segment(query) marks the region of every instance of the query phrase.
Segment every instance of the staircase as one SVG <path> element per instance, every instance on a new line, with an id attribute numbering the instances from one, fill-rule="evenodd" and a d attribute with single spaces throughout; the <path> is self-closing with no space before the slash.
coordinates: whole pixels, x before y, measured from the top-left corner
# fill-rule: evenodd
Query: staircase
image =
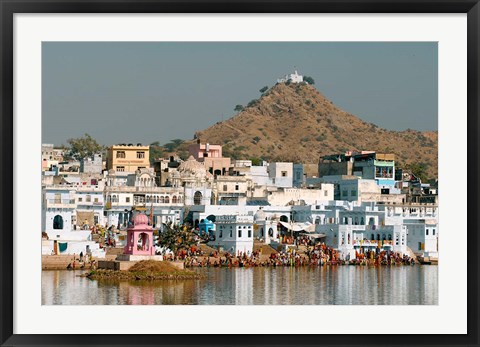
<path id="1" fill-rule="evenodd" d="M 276 250 L 269 245 L 268 245 L 261 243 L 254 243 L 253 250 L 255 252 L 260 251 L 261 249 L 261 254 L 264 255 L 269 256 L 273 253 L 278 253 L 277 250 Z"/>

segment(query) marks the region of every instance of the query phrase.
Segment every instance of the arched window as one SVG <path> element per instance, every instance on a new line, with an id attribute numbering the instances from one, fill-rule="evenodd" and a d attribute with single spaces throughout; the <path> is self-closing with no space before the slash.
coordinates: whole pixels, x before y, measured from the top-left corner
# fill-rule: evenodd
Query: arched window
<path id="1" fill-rule="evenodd" d="M 149 203 L 150 203 L 150 197 L 148 194 L 146 197 L 146 202 Z"/>
<path id="2" fill-rule="evenodd" d="M 166 204 L 170 203 L 170 199 L 169 196 L 166 196 L 165 198 L 165 202 Z"/>
<path id="3" fill-rule="evenodd" d="M 354 221 L 355 219 L 355 225 L 358 225 L 359 219 L 358 221 L 358 217 L 355 217 Z"/>
<path id="4" fill-rule="evenodd" d="M 196 191 L 194 195 L 194 205 L 201 205 L 202 199 L 202 193 L 200 191 Z"/>
<path id="5" fill-rule="evenodd" d="M 177 198 L 178 197 L 174 196 L 172 198 L 172 203 L 175 204 L 177 203 Z"/>
<path id="6" fill-rule="evenodd" d="M 163 196 L 160 196 L 159 200 L 160 198 L 159 202 L 161 203 L 164 203 L 165 201 Z"/>
<path id="7" fill-rule="evenodd" d="M 372 232 L 371 236 L 371 240 L 375 240 L 375 236 Z"/>
<path id="8" fill-rule="evenodd" d="M 392 235 L 390 234 L 388 234 L 388 240 L 392 241 L 390 240 L 392 240 Z"/>
<path id="9" fill-rule="evenodd" d="M 260 230 L 260 236 L 263 237 L 264 235 L 264 231 L 263 226 Z"/>
<path id="10" fill-rule="evenodd" d="M 365 224 L 364 219 L 364 217 L 361 217 L 360 225 L 364 225 Z"/>
<path id="11" fill-rule="evenodd" d="M 380 239 L 380 234 L 377 234 L 377 241 L 381 240 Z"/>
<path id="12" fill-rule="evenodd" d="M 316 217 L 315 222 L 315 224 L 321 224 L 321 217 Z"/>
<path id="13" fill-rule="evenodd" d="M 53 220 L 53 229 L 63 229 L 63 219 L 60 215 L 56 215 Z"/>
<path id="14" fill-rule="evenodd" d="M 180 196 L 177 198 L 177 202 L 179 203 L 182 203 L 183 201 L 182 196 Z"/>

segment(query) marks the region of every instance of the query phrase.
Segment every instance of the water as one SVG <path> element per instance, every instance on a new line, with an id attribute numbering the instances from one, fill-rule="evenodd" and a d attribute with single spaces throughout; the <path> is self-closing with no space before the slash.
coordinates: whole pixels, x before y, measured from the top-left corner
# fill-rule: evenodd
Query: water
<path id="1" fill-rule="evenodd" d="M 285 305 L 434 305 L 438 304 L 438 266 L 410 266 L 383 267 L 343 266 L 305 268 L 202 268 L 196 270 L 203 273 L 208 277 L 200 280 L 144 282 L 101 282 L 77 276 L 84 271 L 42 271 L 42 305 L 159 305 L 164 304 L 199 305 Z"/>

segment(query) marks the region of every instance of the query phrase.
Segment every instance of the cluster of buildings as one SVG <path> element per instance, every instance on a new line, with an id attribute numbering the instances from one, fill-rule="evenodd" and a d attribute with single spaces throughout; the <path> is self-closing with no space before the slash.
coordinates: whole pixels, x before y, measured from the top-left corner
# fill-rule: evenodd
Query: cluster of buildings
<path id="1" fill-rule="evenodd" d="M 370 151 L 350 152 L 322 157 L 317 165 L 282 162 L 264 162 L 255 167 L 250 160 L 233 160 L 222 155 L 222 146 L 198 142 L 189 146 L 190 157 L 185 162 L 175 157 L 157 159 L 152 166 L 149 161 L 149 147 L 138 144 L 121 144 L 110 146 L 104 159 L 99 153 L 78 163 L 64 162 L 60 151 L 47 144 L 42 150 L 43 164 L 42 189 L 42 249 L 44 254 L 70 254 L 88 250 L 94 255 L 101 257 L 105 253 L 92 238 L 91 229 L 95 226 L 126 231 L 132 216 L 132 209 L 145 211 L 151 227 L 161 231 L 165 223 L 181 224 L 186 220 L 209 238 L 209 245 L 234 253 L 252 251 L 254 241 L 269 244 L 276 248 L 293 246 L 299 237 L 320 241 L 339 250 L 345 256 L 355 257 L 355 253 L 378 248 L 407 254 L 409 248 L 416 254 L 433 258 L 438 258 L 438 210 L 436 186 L 422 183 L 412 175 L 406 174 L 395 168 L 394 154 L 383 154 Z"/>

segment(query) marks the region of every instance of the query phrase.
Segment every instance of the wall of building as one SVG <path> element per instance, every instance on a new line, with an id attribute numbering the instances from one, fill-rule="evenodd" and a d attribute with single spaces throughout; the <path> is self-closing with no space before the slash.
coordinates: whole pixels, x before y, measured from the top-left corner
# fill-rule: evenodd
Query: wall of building
<path id="1" fill-rule="evenodd" d="M 353 162 L 348 161 L 342 162 L 324 162 L 320 161 L 318 165 L 318 173 L 319 177 L 328 176 L 349 175 L 353 175 Z"/>
<path id="2" fill-rule="evenodd" d="M 268 164 L 268 173 L 273 185 L 280 187 L 293 187 L 293 163 L 276 162 Z"/>
<path id="3" fill-rule="evenodd" d="M 291 188 L 286 188 L 271 192 L 267 197 L 268 201 L 271 205 L 275 205 L 282 206 L 286 205 L 293 201 L 294 203 L 298 203 L 303 200 L 307 204 L 316 204 L 322 201 L 329 201 L 334 199 L 334 188 L 333 184 L 322 184 L 321 189 L 313 189 Z"/>
<path id="4" fill-rule="evenodd" d="M 115 145 L 108 148 L 107 153 L 107 170 L 113 170 L 121 172 L 134 172 L 140 168 L 146 168 L 150 167 L 149 156 L 149 146 L 143 146 Z"/>

